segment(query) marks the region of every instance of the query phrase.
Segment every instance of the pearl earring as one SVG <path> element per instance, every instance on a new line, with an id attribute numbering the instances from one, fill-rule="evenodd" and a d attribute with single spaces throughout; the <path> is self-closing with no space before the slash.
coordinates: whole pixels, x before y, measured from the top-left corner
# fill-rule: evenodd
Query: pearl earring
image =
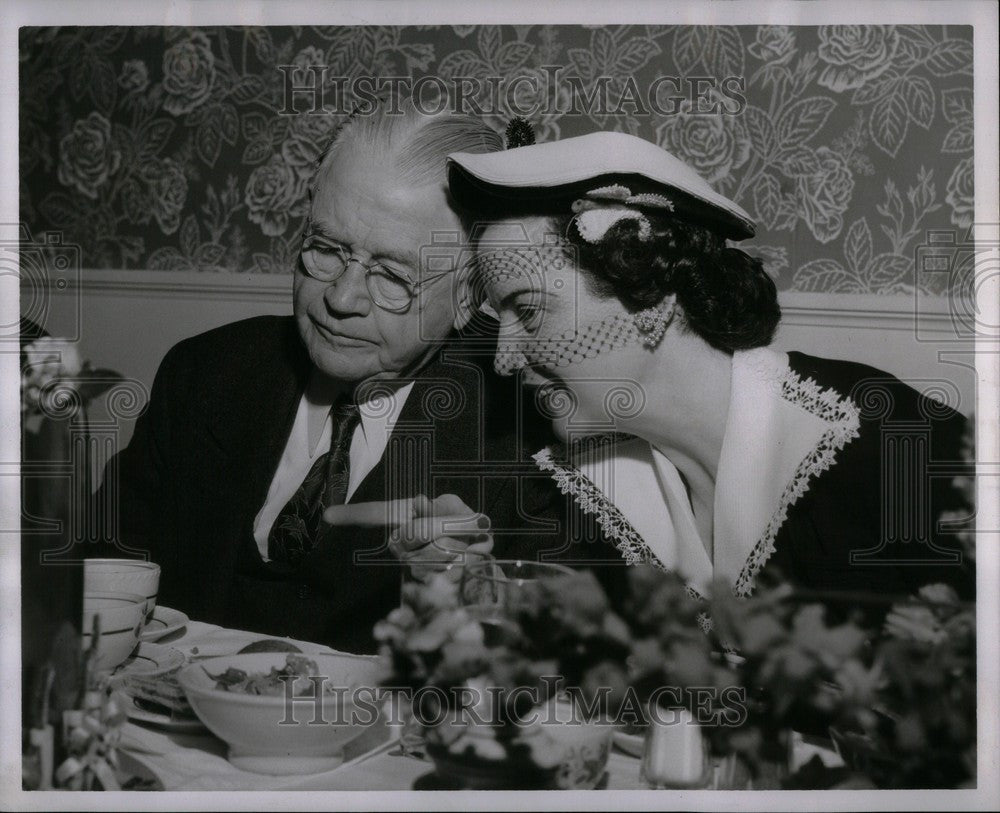
<path id="1" fill-rule="evenodd" d="M 651 349 L 656 347 L 660 342 L 673 315 L 674 309 L 673 305 L 666 306 L 662 305 L 647 308 L 637 312 L 633 316 L 634 323 L 637 329 L 642 335 L 641 341 L 643 345 Z"/>

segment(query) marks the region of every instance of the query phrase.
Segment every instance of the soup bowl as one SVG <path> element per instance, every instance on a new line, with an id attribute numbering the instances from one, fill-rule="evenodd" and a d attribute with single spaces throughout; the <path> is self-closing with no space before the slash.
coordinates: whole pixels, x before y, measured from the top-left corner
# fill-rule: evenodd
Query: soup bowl
<path id="1" fill-rule="evenodd" d="M 377 657 L 338 653 L 298 655 L 279 651 L 206 658 L 181 669 L 177 677 L 195 714 L 209 730 L 227 744 L 229 761 L 236 767 L 253 772 L 277 775 L 317 773 L 335 768 L 343 761 L 344 747 L 363 733 L 380 718 L 376 698 L 380 666 Z M 313 679 L 267 680 L 267 676 L 286 669 L 293 659 L 302 659 L 314 665 Z M 250 680 L 237 682 L 241 673 Z M 266 690 L 267 694 L 254 694 L 252 690 Z"/>

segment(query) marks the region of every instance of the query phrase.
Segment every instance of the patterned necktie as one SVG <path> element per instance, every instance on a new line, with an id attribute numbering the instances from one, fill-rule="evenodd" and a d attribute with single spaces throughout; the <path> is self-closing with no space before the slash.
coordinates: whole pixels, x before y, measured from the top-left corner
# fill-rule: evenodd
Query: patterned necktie
<path id="1" fill-rule="evenodd" d="M 268 558 L 275 562 L 294 565 L 317 544 L 322 527 L 322 514 L 326 507 L 345 503 L 349 482 L 349 457 L 351 440 L 359 418 L 358 407 L 346 397 L 342 397 L 331 408 L 332 429 L 330 450 L 317 458 L 301 485 L 276 518 L 268 538 Z"/>

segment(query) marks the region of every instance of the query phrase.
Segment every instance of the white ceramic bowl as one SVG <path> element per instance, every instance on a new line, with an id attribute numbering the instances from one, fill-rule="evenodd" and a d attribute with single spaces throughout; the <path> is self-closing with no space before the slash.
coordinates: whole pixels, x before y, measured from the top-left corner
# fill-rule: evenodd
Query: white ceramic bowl
<path id="1" fill-rule="evenodd" d="M 106 559 L 86 559 L 84 565 L 84 592 L 116 592 L 142 595 L 145 600 L 145 611 L 146 621 L 150 618 L 156 604 L 160 574 L 160 565 L 139 560 Z"/>
<path id="2" fill-rule="evenodd" d="M 205 726 L 229 746 L 229 760 L 236 767 L 253 772 L 277 775 L 317 773 L 335 768 L 343 761 L 343 748 L 376 722 L 378 714 L 371 692 L 354 695 L 353 688 L 362 687 L 377 688 L 379 667 L 377 657 L 342 654 L 305 656 L 317 663 L 320 674 L 326 678 L 322 700 L 298 698 L 290 703 L 282 696 L 258 696 L 218 689 L 213 677 L 232 667 L 250 673 L 269 673 L 272 667 L 284 668 L 288 652 L 224 656 L 200 660 L 181 670 L 177 677 L 194 711 Z"/>
<path id="3" fill-rule="evenodd" d="M 94 617 L 100 616 L 100 636 L 96 666 L 97 671 L 109 672 L 122 663 L 136 647 L 144 623 L 145 609 L 145 599 L 143 595 L 118 592 L 84 592 L 82 638 L 84 652 L 91 647 Z"/>

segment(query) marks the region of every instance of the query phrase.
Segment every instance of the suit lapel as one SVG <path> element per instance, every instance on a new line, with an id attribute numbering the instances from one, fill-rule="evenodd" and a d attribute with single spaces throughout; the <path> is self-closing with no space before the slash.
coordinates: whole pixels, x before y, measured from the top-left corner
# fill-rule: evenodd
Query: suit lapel
<path id="1" fill-rule="evenodd" d="M 284 326 L 278 353 L 262 353 L 254 357 L 253 369 L 233 382 L 239 381 L 239 390 L 227 393 L 228 398 L 208 420 L 208 431 L 240 476 L 232 487 L 241 486 L 251 506 L 253 517 L 262 504 L 291 431 L 297 407 L 305 388 L 311 368 L 307 353 L 301 343 L 293 319 L 289 318 Z"/>
<path id="2" fill-rule="evenodd" d="M 475 366 L 467 360 L 449 357 L 444 351 L 413 380 L 414 384 L 389 437 L 385 451 L 379 461 L 359 485 L 350 499 L 352 503 L 409 497 L 418 494 L 434 497 L 433 472 L 435 461 L 460 461 L 472 463 L 470 448 L 477 439 L 481 458 L 483 438 L 480 430 L 482 405 L 477 395 L 481 390 Z"/>

